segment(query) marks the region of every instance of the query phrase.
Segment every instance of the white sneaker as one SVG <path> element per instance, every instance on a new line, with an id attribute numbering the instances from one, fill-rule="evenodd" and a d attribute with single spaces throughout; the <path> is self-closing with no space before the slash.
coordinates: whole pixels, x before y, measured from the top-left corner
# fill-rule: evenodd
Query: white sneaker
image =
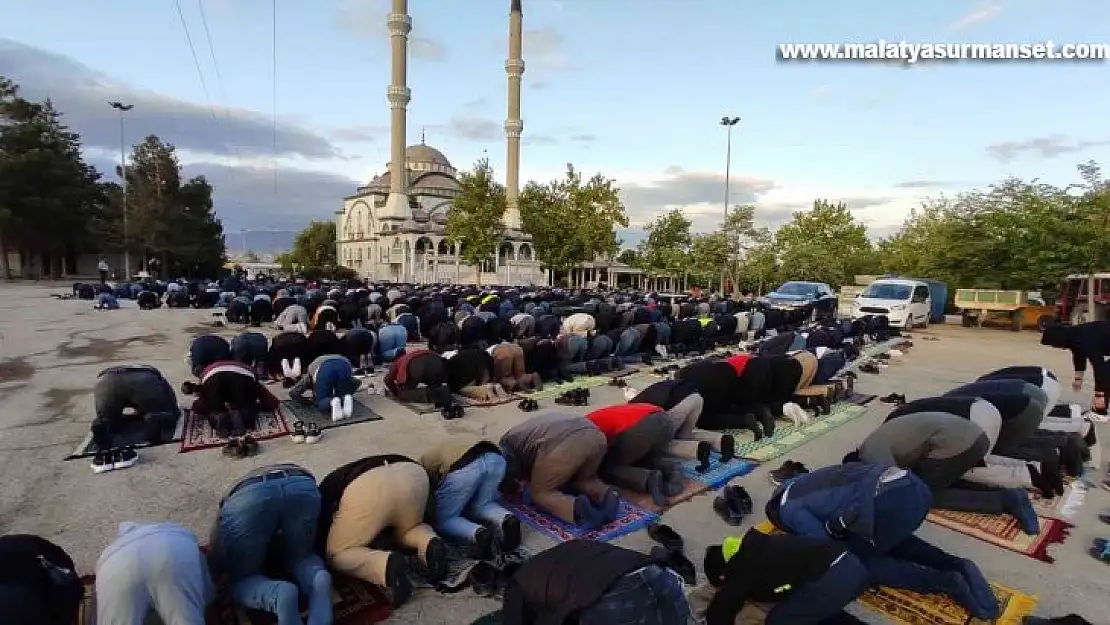
<path id="1" fill-rule="evenodd" d="M 634 389 L 630 387 L 625 387 L 622 392 L 626 400 L 630 402 L 637 396 L 638 392 Z"/>
<path id="2" fill-rule="evenodd" d="M 793 402 L 789 402 L 783 405 L 783 412 L 785 417 L 790 418 L 795 426 L 799 427 L 810 422 L 808 413 L 799 405 Z"/>
<path id="3" fill-rule="evenodd" d="M 892 349 L 889 351 L 889 355 L 894 358 L 899 358 L 903 356 L 904 352 L 901 351 L 896 349 Z"/>
<path id="4" fill-rule="evenodd" d="M 334 397 L 331 401 L 331 421 L 336 422 L 341 421 L 344 417 L 342 401 L 339 397 Z"/>
<path id="5" fill-rule="evenodd" d="M 291 378 L 295 377 L 293 374 L 292 368 L 290 364 L 288 359 L 282 359 L 281 364 L 282 371 L 283 377 L 287 378 Z"/>
<path id="6" fill-rule="evenodd" d="M 325 325 L 325 329 L 329 331 L 334 332 L 337 330 L 337 326 L 333 323 L 329 322 Z"/>
<path id="7" fill-rule="evenodd" d="M 293 329 L 302 334 L 307 334 L 308 332 L 307 324 L 303 323 L 298 323 L 293 325 L 292 329 Z"/>
<path id="8" fill-rule="evenodd" d="M 291 368 L 292 378 L 299 378 L 302 374 L 302 365 L 300 357 L 294 359 Z"/>
<path id="9" fill-rule="evenodd" d="M 657 344 L 655 347 L 655 351 L 661 358 L 665 359 L 669 356 L 666 347 L 663 345 Z"/>
<path id="10" fill-rule="evenodd" d="M 314 427 L 309 429 L 304 439 L 304 444 L 313 444 L 317 443 L 323 434 L 323 430 L 319 430 L 321 429 Z"/>
<path id="11" fill-rule="evenodd" d="M 351 418 L 353 414 L 353 396 L 348 394 L 343 397 L 342 402 L 342 411 L 344 419 Z"/>

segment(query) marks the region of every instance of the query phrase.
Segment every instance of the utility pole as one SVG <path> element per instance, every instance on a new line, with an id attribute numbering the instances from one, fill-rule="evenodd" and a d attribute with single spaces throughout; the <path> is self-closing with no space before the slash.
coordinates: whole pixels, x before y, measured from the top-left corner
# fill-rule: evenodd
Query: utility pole
<path id="1" fill-rule="evenodd" d="M 730 180 L 731 158 L 731 136 L 733 127 L 741 121 L 741 117 L 730 117 L 726 116 L 721 118 L 720 124 L 726 128 L 726 164 L 725 189 L 724 210 L 722 226 L 722 231 L 727 221 L 729 212 L 730 200 Z M 723 295 L 725 290 L 726 269 L 722 266 L 721 279 L 721 291 Z"/>
<path id="2" fill-rule="evenodd" d="M 120 144 L 121 163 L 122 197 L 123 240 L 124 252 L 124 280 L 129 280 L 131 275 L 130 266 L 130 250 L 128 236 L 128 183 L 126 166 L 126 145 L 124 127 L 124 113 L 133 109 L 135 105 L 125 104 L 119 101 L 112 101 L 108 104 L 119 112 Z"/>

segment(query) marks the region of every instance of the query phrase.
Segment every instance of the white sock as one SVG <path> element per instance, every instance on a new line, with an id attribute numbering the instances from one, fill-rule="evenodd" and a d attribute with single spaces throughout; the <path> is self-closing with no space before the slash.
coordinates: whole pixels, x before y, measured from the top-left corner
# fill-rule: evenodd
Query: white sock
<path id="1" fill-rule="evenodd" d="M 301 360 L 299 357 L 294 359 L 291 369 L 292 377 L 297 378 L 302 375 L 302 367 Z"/>
<path id="2" fill-rule="evenodd" d="M 334 423 L 343 419 L 343 412 L 342 401 L 338 396 L 331 399 L 331 418 Z"/>
<path id="3" fill-rule="evenodd" d="M 343 418 L 350 418 L 353 413 L 353 396 L 348 394 L 343 397 L 342 402 L 342 406 Z"/>
<path id="4" fill-rule="evenodd" d="M 286 378 L 291 378 L 296 377 L 294 375 L 288 359 L 282 359 L 281 364 L 283 376 Z"/>

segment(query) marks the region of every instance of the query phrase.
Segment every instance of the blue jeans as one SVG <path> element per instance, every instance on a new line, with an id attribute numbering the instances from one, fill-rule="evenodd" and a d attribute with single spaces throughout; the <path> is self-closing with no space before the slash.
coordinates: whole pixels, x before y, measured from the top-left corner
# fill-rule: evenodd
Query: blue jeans
<path id="1" fill-rule="evenodd" d="M 265 375 L 265 365 L 268 353 L 268 341 L 264 334 L 253 332 L 244 332 L 233 338 L 230 344 L 234 359 L 250 367 L 260 374 Z"/>
<path id="2" fill-rule="evenodd" d="M 610 338 L 604 335 L 596 335 L 590 343 L 587 356 L 588 360 L 595 360 L 610 357 L 613 353 L 613 344 Z"/>
<path id="3" fill-rule="evenodd" d="M 768 625 L 817 625 L 836 615 L 847 605 L 853 601 L 869 587 L 868 570 L 860 560 L 848 551 L 818 579 L 795 588 L 784 601 L 773 605 L 764 621 Z"/>
<path id="4" fill-rule="evenodd" d="M 378 333 L 377 350 L 379 363 L 383 361 L 388 362 L 393 361 L 406 346 L 408 337 L 408 332 L 405 327 L 399 325 L 390 324 L 380 327 Z"/>
<path id="5" fill-rule="evenodd" d="M 243 606 L 273 613 L 278 618 L 278 625 L 300 625 L 299 596 L 303 593 L 308 599 L 308 625 L 330 625 L 332 621 L 332 581 L 322 559 L 313 550 L 322 498 L 313 479 L 306 476 L 287 476 L 251 484 L 236 491 L 222 505 L 218 517 L 219 555 L 228 573 L 234 600 Z M 266 578 L 262 572 L 271 540 L 279 530 L 284 549 L 285 567 L 291 573 L 297 584 Z"/>
<path id="6" fill-rule="evenodd" d="M 115 310 L 120 308 L 117 298 L 113 294 L 104 292 L 97 295 L 95 307 L 97 308 L 109 310 Z"/>
<path id="7" fill-rule="evenodd" d="M 332 359 L 324 362 L 317 371 L 314 381 L 314 395 L 317 408 L 322 411 L 330 410 L 332 398 L 353 394 L 357 389 L 356 381 L 353 376 L 353 368 L 349 360 L 343 359 Z"/>
<path id="8" fill-rule="evenodd" d="M 622 333 L 619 341 L 614 351 L 614 356 L 620 357 L 626 364 L 636 363 L 641 360 L 638 354 L 638 349 L 642 338 L 639 332 L 633 328 L 627 328 Z"/>
<path id="9" fill-rule="evenodd" d="M 671 329 L 671 325 L 665 322 L 660 321 L 653 324 L 655 326 L 657 334 L 657 344 L 667 346 L 670 344 Z"/>
<path id="10" fill-rule="evenodd" d="M 586 361 L 589 344 L 587 338 L 577 335 L 571 335 L 567 337 L 567 361 L 566 368 L 568 372 L 576 374 L 582 374 L 586 372 Z"/>
<path id="11" fill-rule="evenodd" d="M 476 533 L 482 524 L 492 524 L 500 540 L 500 523 L 512 513 L 497 503 L 498 487 L 505 477 L 507 466 L 505 458 L 499 454 L 490 452 L 482 455 L 463 467 L 447 474 L 435 491 L 436 515 L 435 531 L 446 537 L 473 543 Z"/>
<path id="12" fill-rule="evenodd" d="M 579 625 L 675 625 L 689 622 L 691 613 L 681 581 L 675 573 L 657 565 L 651 565 L 623 576 L 594 604 L 581 612 L 577 620 Z"/>

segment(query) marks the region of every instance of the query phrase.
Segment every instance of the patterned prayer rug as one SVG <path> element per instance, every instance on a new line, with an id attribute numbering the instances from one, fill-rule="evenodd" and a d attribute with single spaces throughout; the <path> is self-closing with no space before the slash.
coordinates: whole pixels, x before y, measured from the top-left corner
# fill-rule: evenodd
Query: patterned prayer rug
<path id="1" fill-rule="evenodd" d="M 665 504 L 661 505 L 655 504 L 650 494 L 624 489 L 619 489 L 622 498 L 632 504 L 651 512 L 660 513 L 674 506 L 689 500 L 696 496 L 711 490 L 707 483 L 687 477 L 684 483 L 684 490 L 677 495 L 668 498 Z"/>
<path id="2" fill-rule="evenodd" d="M 869 590 L 856 601 L 860 604 L 882 615 L 897 625 L 1021 625 L 1024 617 L 1033 614 L 1037 604 L 1037 597 L 991 582 L 991 586 L 1002 610 L 1001 616 L 993 620 L 984 620 L 971 617 L 966 611 L 946 596 L 938 594 L 924 595 L 904 590 L 897 590 L 885 587 Z"/>
<path id="3" fill-rule="evenodd" d="M 779 421 L 774 435 L 755 441 L 751 432 L 747 430 L 728 430 L 737 440 L 737 456 L 758 462 L 765 462 L 779 457 L 808 442 L 828 432 L 863 415 L 868 411 L 866 406 L 840 403 L 834 406 L 831 413 L 809 424 L 798 427 Z"/>
<path id="4" fill-rule="evenodd" d="M 154 447 L 181 441 L 184 427 L 184 419 L 179 417 L 171 427 L 166 427 L 162 433 L 162 442 L 152 445 L 145 438 L 145 434 L 140 424 L 115 434 L 112 443 L 113 448 L 128 446 L 139 448 Z M 99 451 L 90 432 L 64 460 L 72 460 L 93 457 Z"/>
<path id="5" fill-rule="evenodd" d="M 746 475 L 755 469 L 757 464 L 743 459 L 735 458 L 725 463 L 721 462 L 719 453 L 713 452 L 711 458 L 708 471 L 700 474 L 696 469 L 699 464 L 697 460 L 687 460 L 683 462 L 683 467 L 687 477 L 692 480 L 706 484 L 711 489 L 720 488 L 734 478 Z"/>
<path id="6" fill-rule="evenodd" d="M 207 449 L 222 447 L 228 440 L 219 437 L 213 428 L 209 427 L 208 420 L 188 409 L 183 415 L 184 426 L 180 452 L 184 453 Z M 290 428 L 280 410 L 269 412 L 260 412 L 254 428 L 247 432 L 257 441 L 265 441 L 290 434 Z"/>
<path id="7" fill-rule="evenodd" d="M 382 420 L 381 416 L 356 399 L 353 402 L 353 412 L 351 417 L 335 422 L 331 420 L 330 414 L 324 414 L 314 406 L 307 406 L 292 400 L 282 400 L 280 409 L 284 414 L 286 423 L 291 425 L 299 420 L 306 424 L 313 422 L 322 430 L 369 422 Z"/>
<path id="8" fill-rule="evenodd" d="M 1050 545 L 1064 542 L 1069 535 L 1069 531 L 1074 525 L 1063 520 L 1039 516 L 1040 531 L 1037 535 L 1031 536 L 1023 533 L 1016 519 L 1009 515 L 992 515 L 944 510 L 931 510 L 927 518 L 932 523 L 996 546 L 1048 563 L 1055 561 L 1047 552 Z"/>
<path id="9" fill-rule="evenodd" d="M 858 603 L 879 614 L 897 625 L 1021 625 L 1024 617 L 1032 614 L 1036 608 L 1037 598 L 1017 590 L 994 583 L 990 583 L 1002 610 L 1001 616 L 993 620 L 974 619 L 963 609 L 946 596 L 938 594 L 924 595 L 904 590 L 881 587 L 870 590 L 857 599 Z M 756 530 L 766 534 L 780 533 L 771 522 L 766 520 L 754 526 Z"/>
<path id="10" fill-rule="evenodd" d="M 454 397 L 455 401 L 464 406 L 469 407 L 492 407 L 520 401 L 523 396 L 515 393 L 510 393 L 506 398 L 488 401 L 482 401 L 456 394 Z M 529 397 L 533 397 L 531 394 Z"/>
<path id="11" fill-rule="evenodd" d="M 389 619 L 391 611 L 390 602 L 381 590 L 366 582 L 345 576 L 333 574 L 333 616 L 335 625 L 372 625 Z M 219 588 L 217 598 L 207 610 L 205 625 L 276 625 L 277 619 L 269 613 L 237 607 L 230 601 L 226 588 Z M 85 594 L 79 609 L 76 625 L 96 625 L 95 576 L 82 577 Z M 145 622 L 149 625 L 159 625 L 163 622 L 152 615 Z M 302 611 L 302 615 L 307 617 L 306 611 Z"/>
<path id="12" fill-rule="evenodd" d="M 1065 491 L 1063 495 L 1058 495 L 1052 498 L 1044 498 L 1036 491 L 1028 491 L 1032 503 L 1039 516 L 1069 520 L 1074 517 L 1084 502 L 1088 488 L 1084 481 L 1078 478 L 1065 477 Z"/>
<path id="13" fill-rule="evenodd" d="M 506 507 L 534 529 L 559 543 L 577 539 L 593 540 L 606 542 L 637 531 L 658 519 L 659 515 L 622 499 L 620 513 L 616 520 L 598 529 L 590 530 L 571 524 L 535 507 L 530 503 L 518 502 L 506 503 Z"/>

